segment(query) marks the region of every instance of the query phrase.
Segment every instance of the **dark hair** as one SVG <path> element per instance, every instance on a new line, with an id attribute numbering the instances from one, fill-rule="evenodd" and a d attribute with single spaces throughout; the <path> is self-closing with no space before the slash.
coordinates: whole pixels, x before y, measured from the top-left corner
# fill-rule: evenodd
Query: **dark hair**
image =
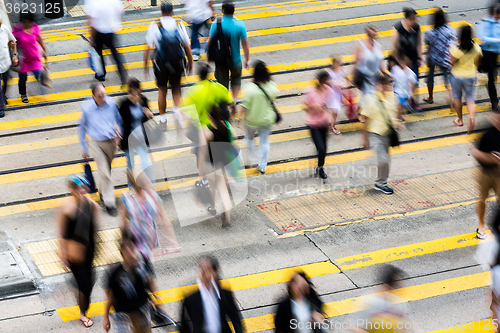
<path id="1" fill-rule="evenodd" d="M 446 24 L 447 24 L 446 14 L 445 13 L 442 9 L 438 8 L 437 8 L 433 16 L 434 26 L 434 28 L 438 28 L 443 26 Z"/>
<path id="2" fill-rule="evenodd" d="M 134 88 L 140 90 L 141 83 L 140 82 L 137 78 L 133 77 L 129 77 L 128 82 L 127 80 L 128 87 L 129 89 Z"/>
<path id="3" fill-rule="evenodd" d="M 121 242 L 121 246 L 123 246 L 126 244 L 130 243 L 135 245 L 136 243 L 136 239 L 130 229 L 124 229 L 121 234 L 122 237 Z"/>
<path id="4" fill-rule="evenodd" d="M 269 81 L 270 81 L 270 76 L 271 76 L 264 62 L 260 60 L 257 60 L 254 65 L 254 69 L 253 78 L 255 82 L 261 83 L 265 83 Z"/>
<path id="5" fill-rule="evenodd" d="M 492 16 L 499 13 L 500 9 L 499 3 L 498 1 L 494 1 L 488 8 L 488 15 Z"/>
<path id="6" fill-rule="evenodd" d="M 202 261 L 207 261 L 212 267 L 217 277 L 218 280 L 220 276 L 220 266 L 218 260 L 214 257 L 210 255 L 203 255 L 198 259 L 198 263 L 200 263 Z"/>
<path id="7" fill-rule="evenodd" d="M 27 12 L 21 12 L 20 15 L 20 21 L 22 22 L 24 21 L 28 21 L 32 23 L 34 22 L 34 14 L 29 11 Z"/>
<path id="8" fill-rule="evenodd" d="M 215 126 L 215 127 L 214 131 L 222 133 L 222 131 L 226 132 L 227 130 L 226 125 L 225 127 L 224 121 L 227 120 L 224 114 L 224 111 L 220 106 L 214 105 L 211 110 L 210 115 L 212 119 Z"/>
<path id="9" fill-rule="evenodd" d="M 473 47 L 472 33 L 472 29 L 470 25 L 466 25 L 461 28 L 459 35 L 459 49 L 464 51 L 466 52 L 470 51 Z"/>
<path id="10" fill-rule="evenodd" d="M 233 15 L 235 11 L 235 7 L 233 3 L 231 2 L 224 2 L 222 6 L 222 10 L 225 15 Z"/>
<path id="11" fill-rule="evenodd" d="M 173 12 L 173 8 L 172 4 L 168 3 L 162 3 L 160 7 L 162 15 L 163 14 L 169 14 Z"/>
<path id="12" fill-rule="evenodd" d="M 204 63 L 198 66 L 198 74 L 201 80 L 206 80 L 209 72 L 210 72 L 210 67 L 208 64 Z"/>
<path id="13" fill-rule="evenodd" d="M 90 87 L 92 94 L 93 95 L 95 95 L 95 91 L 96 91 L 98 87 L 102 86 L 104 89 L 104 84 L 100 82 L 94 82 L 96 83 L 92 83 Z"/>
<path id="14" fill-rule="evenodd" d="M 403 7 L 404 18 L 409 18 L 417 15 L 417 13 L 414 8 L 405 7 L 404 9 Z"/>
<path id="15" fill-rule="evenodd" d="M 318 81 L 320 82 L 322 81 L 326 81 L 329 77 L 329 76 L 328 72 L 324 70 L 320 70 L 317 74 L 316 76 Z"/>
<path id="16" fill-rule="evenodd" d="M 393 288 L 396 287 L 398 280 L 400 280 L 403 274 L 402 270 L 391 265 L 386 265 L 382 268 L 381 273 L 381 282 Z"/>

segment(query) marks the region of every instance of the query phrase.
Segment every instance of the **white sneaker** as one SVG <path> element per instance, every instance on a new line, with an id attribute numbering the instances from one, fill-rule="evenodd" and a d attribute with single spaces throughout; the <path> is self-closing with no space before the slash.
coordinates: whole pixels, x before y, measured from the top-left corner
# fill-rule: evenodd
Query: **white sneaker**
<path id="1" fill-rule="evenodd" d="M 200 55 L 193 55 L 193 61 L 196 61 L 200 59 Z"/>

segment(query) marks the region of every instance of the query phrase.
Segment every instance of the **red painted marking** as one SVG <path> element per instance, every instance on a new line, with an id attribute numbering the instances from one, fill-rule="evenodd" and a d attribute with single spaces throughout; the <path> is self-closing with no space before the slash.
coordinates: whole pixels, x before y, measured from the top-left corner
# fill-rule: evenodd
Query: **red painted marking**
<path id="1" fill-rule="evenodd" d="M 266 204 L 257 204 L 257 207 L 262 210 L 263 210 L 267 208 Z"/>
<path id="2" fill-rule="evenodd" d="M 423 201 L 425 202 L 418 202 L 416 203 L 424 205 L 424 207 L 433 207 L 436 205 L 432 202 L 428 201 Z"/>
<path id="3" fill-rule="evenodd" d="M 378 215 L 378 213 L 375 209 L 372 214 L 372 212 L 370 212 L 368 213 L 372 216 Z"/>
<path id="4" fill-rule="evenodd" d="M 302 223 L 301 223 L 297 225 L 295 224 L 291 224 L 287 226 L 282 226 L 282 230 L 285 232 L 296 230 L 297 230 L 301 229 L 305 227 Z"/>
<path id="5" fill-rule="evenodd" d="M 404 180 L 399 181 L 393 182 L 393 185 L 400 185 L 398 184 L 408 185 L 408 183 Z"/>
<path id="6" fill-rule="evenodd" d="M 412 210 L 414 209 L 411 205 L 407 204 L 404 205 L 399 207 L 401 209 L 408 211 L 408 210 Z"/>
<path id="7" fill-rule="evenodd" d="M 278 212 L 278 207 L 280 204 L 280 202 L 274 202 L 270 204 L 274 204 L 276 212 Z"/>
<path id="8" fill-rule="evenodd" d="M 351 189 L 345 189 L 341 192 L 344 194 L 356 194 L 356 192 Z"/>

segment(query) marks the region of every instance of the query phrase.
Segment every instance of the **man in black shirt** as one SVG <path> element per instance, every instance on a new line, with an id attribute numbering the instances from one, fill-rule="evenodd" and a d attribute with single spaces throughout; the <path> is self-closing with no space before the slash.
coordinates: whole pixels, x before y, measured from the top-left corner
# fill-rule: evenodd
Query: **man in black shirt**
<path id="1" fill-rule="evenodd" d="M 486 198 L 488 197 L 490 189 L 493 189 L 497 198 L 500 193 L 500 112 L 492 111 L 490 114 L 490 121 L 493 126 L 487 130 L 485 134 L 482 137 L 477 147 L 473 147 L 471 153 L 482 167 L 478 177 L 478 181 L 480 196 L 477 205 L 477 212 L 479 221 L 479 225 L 477 231 L 477 238 L 482 239 L 486 238 L 485 229 L 485 218 Z"/>
<path id="2" fill-rule="evenodd" d="M 153 282 L 151 272 L 141 258 L 141 254 L 138 252 L 134 241 L 130 235 L 124 235 L 122 241 L 120 251 L 124 261 L 115 267 L 109 277 L 108 284 L 106 291 L 107 302 L 105 306 L 105 311 L 103 323 L 103 328 L 107 333 L 110 329 L 109 310 L 112 305 L 116 311 L 113 315 L 113 320 L 116 331 L 122 333 L 151 333 L 151 319 L 148 290 L 153 290 L 152 286 Z"/>

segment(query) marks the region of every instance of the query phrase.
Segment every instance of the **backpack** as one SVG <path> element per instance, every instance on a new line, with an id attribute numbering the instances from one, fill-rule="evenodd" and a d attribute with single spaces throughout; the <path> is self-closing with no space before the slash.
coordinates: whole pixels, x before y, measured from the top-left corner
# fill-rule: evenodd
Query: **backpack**
<path id="1" fill-rule="evenodd" d="M 184 50 L 182 46 L 180 34 L 176 28 L 175 32 L 167 31 L 160 22 L 158 25 L 161 35 L 158 46 L 156 51 L 155 62 L 160 68 L 165 68 L 171 73 L 176 73 L 181 72 L 185 62 L 185 55 Z"/>
<path id="2" fill-rule="evenodd" d="M 208 60 L 215 63 L 217 65 L 223 65 L 228 67 L 232 67 L 232 55 L 230 43 L 231 43 L 231 39 L 229 35 L 223 34 L 221 23 L 221 18 L 217 18 L 217 30 L 210 42 L 208 49 Z"/>

